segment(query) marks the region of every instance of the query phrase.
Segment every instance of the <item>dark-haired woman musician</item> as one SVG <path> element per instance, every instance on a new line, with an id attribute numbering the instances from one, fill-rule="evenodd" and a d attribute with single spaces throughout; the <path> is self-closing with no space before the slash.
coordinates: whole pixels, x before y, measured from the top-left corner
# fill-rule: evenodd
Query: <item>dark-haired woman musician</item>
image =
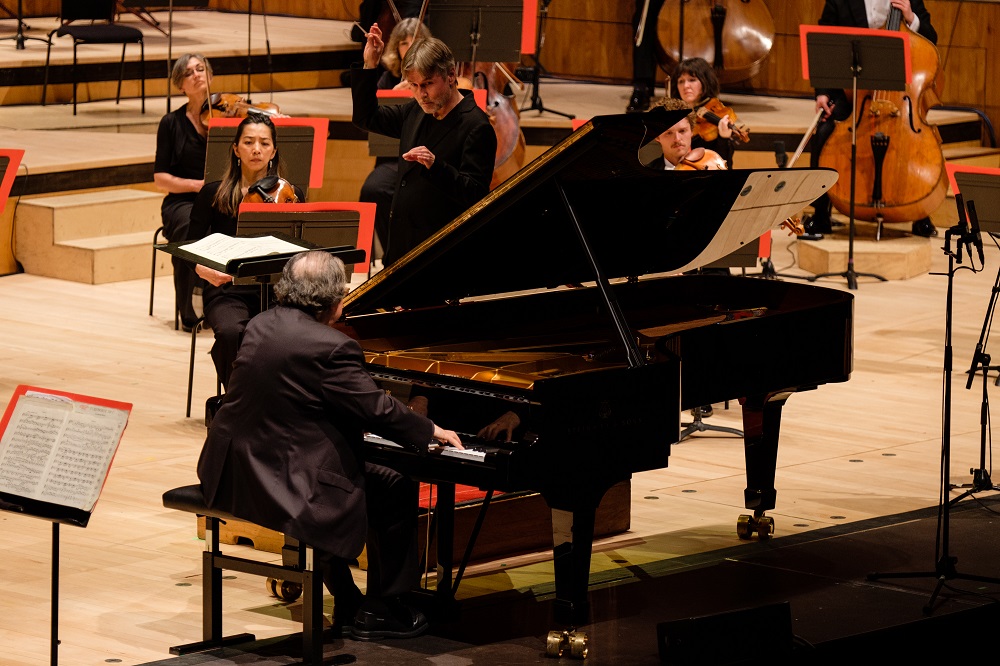
<path id="1" fill-rule="evenodd" d="M 676 68 L 674 78 L 678 96 L 688 107 L 694 109 L 712 99 L 719 97 L 720 87 L 717 76 L 711 64 L 701 58 L 690 58 L 682 61 Z M 718 137 L 707 141 L 696 133 L 692 140 L 692 148 L 701 147 L 712 150 L 719 154 L 731 168 L 735 145 L 730 119 L 728 115 L 722 115 L 717 128 Z M 706 122 L 697 118 L 695 125 Z"/>
<path id="2" fill-rule="evenodd" d="M 207 98 L 212 75 L 212 68 L 207 58 L 199 53 L 187 53 L 177 59 L 172 67 L 171 80 L 175 88 L 184 93 L 188 100 L 185 105 L 162 117 L 158 127 L 154 170 L 154 184 L 168 193 L 161 204 L 161 216 L 166 238 L 172 242 L 187 238 L 193 202 L 204 185 L 207 131 L 200 119 L 202 108 Z M 196 279 L 194 271 L 189 263 L 177 257 L 172 257 L 175 294 L 178 313 L 185 330 L 189 330 L 198 319 L 192 305 L 192 292 Z"/>
<path id="3" fill-rule="evenodd" d="M 232 236 L 236 235 L 239 205 L 251 186 L 263 177 L 280 175 L 281 164 L 277 144 L 277 133 L 274 124 L 267 116 L 251 114 L 239 124 L 233 144 L 230 159 L 221 181 L 206 184 L 198 194 L 192 209 L 188 240 L 198 240 L 212 233 L 220 233 Z M 195 272 L 209 283 L 202 292 L 206 324 L 213 329 L 215 340 L 211 353 L 222 385 L 227 386 L 242 334 L 249 319 L 260 312 L 260 290 L 255 285 L 232 285 L 232 276 L 203 265 L 196 265 Z M 304 201 L 305 197 L 301 190 L 295 188 L 299 201 Z"/>

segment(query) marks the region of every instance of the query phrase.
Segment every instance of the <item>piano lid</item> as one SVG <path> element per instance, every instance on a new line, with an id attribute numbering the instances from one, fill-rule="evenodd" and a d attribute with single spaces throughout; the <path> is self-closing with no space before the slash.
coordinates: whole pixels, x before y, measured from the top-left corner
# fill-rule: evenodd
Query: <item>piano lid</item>
<path id="1" fill-rule="evenodd" d="M 725 256 L 800 211 L 836 182 L 837 173 L 828 169 L 801 169 L 758 171 L 667 171 L 650 169 L 639 162 L 638 150 L 686 114 L 659 108 L 647 113 L 596 117 L 522 169 L 487 196 L 398 261 L 358 287 L 344 299 L 345 314 L 354 315 L 401 307 L 407 309 L 440 305 L 466 298 L 585 282 L 596 279 L 588 252 L 608 279 L 687 270 Z M 574 216 L 580 226 L 587 248 L 575 229 Z"/>

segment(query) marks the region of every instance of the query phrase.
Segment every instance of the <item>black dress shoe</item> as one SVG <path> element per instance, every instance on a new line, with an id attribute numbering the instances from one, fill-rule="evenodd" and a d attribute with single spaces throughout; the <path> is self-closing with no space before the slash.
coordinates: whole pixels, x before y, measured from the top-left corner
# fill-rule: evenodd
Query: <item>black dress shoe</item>
<path id="1" fill-rule="evenodd" d="M 635 113 L 644 112 L 648 110 L 651 97 L 651 94 L 648 88 L 638 86 L 633 89 L 629 103 L 626 109 L 626 113 Z"/>
<path id="2" fill-rule="evenodd" d="M 934 237 L 938 235 L 938 231 L 929 218 L 925 217 L 912 223 L 912 234 L 915 235 L 925 237 Z"/>
<path id="3" fill-rule="evenodd" d="M 819 216 L 815 215 L 808 215 L 803 218 L 803 224 L 806 234 L 810 234 L 819 235 L 832 233 L 832 222 L 830 217 Z"/>
<path id="4" fill-rule="evenodd" d="M 385 638 L 412 638 L 423 634 L 429 626 L 427 618 L 423 613 L 410 608 L 397 599 L 372 605 L 367 601 L 356 615 L 351 631 L 351 637 L 357 640 L 367 641 Z"/>
<path id="5" fill-rule="evenodd" d="M 364 599 L 363 595 L 357 587 L 334 595 L 334 607 L 332 615 L 332 622 L 329 632 L 336 637 L 349 637 L 357 615 Z"/>

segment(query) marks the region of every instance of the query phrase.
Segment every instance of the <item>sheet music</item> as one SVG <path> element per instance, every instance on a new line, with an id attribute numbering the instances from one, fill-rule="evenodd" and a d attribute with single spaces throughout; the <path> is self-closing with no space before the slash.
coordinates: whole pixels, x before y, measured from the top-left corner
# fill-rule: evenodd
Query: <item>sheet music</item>
<path id="1" fill-rule="evenodd" d="M 250 237 L 232 237 L 218 233 L 213 233 L 198 241 L 184 245 L 183 249 L 192 254 L 218 264 L 224 265 L 232 259 L 290 253 L 298 253 L 308 248 L 272 236 Z"/>
<path id="2" fill-rule="evenodd" d="M 88 511 L 92 510 L 98 498 L 128 418 L 129 411 L 96 404 L 75 401 L 65 397 L 37 392 L 29 392 L 18 399 L 0 442 L 0 492 Z"/>

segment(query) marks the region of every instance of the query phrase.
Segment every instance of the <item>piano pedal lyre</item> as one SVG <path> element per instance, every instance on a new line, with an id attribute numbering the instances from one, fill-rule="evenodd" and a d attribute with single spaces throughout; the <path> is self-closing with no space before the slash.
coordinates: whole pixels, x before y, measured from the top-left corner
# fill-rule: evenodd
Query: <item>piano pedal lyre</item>
<path id="1" fill-rule="evenodd" d="M 567 656 L 576 659 L 585 659 L 589 651 L 588 643 L 589 639 L 587 632 L 572 630 L 566 631 L 550 631 L 547 636 L 546 643 L 546 656 L 556 658 Z"/>
<path id="2" fill-rule="evenodd" d="M 265 582 L 266 590 L 273 596 L 285 602 L 294 602 L 302 595 L 302 585 L 292 581 L 288 581 L 271 577 L 267 577 Z"/>
<path id="3" fill-rule="evenodd" d="M 763 512 L 756 513 L 752 516 L 745 514 L 739 516 L 737 526 L 737 533 L 740 540 L 750 540 L 756 532 L 760 541 L 770 539 L 774 532 L 774 520 L 769 516 L 763 515 Z"/>

